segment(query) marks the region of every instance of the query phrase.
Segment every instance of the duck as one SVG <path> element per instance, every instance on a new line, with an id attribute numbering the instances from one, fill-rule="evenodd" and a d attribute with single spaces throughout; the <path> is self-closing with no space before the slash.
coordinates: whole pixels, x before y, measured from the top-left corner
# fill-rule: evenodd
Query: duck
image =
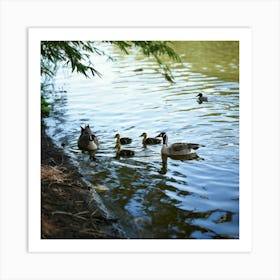
<path id="1" fill-rule="evenodd" d="M 121 138 L 119 133 L 117 133 L 114 138 L 118 139 L 116 140 L 120 142 L 120 144 L 124 145 L 126 144 L 130 144 L 132 141 L 132 139 L 127 137 L 123 137 Z"/>
<path id="2" fill-rule="evenodd" d="M 116 155 L 117 159 L 119 157 L 131 157 L 135 155 L 134 151 L 126 149 L 121 149 L 121 145 L 119 141 L 118 140 L 115 147 L 116 149 Z"/>
<path id="3" fill-rule="evenodd" d="M 204 102 L 208 102 L 208 98 L 202 95 L 204 94 L 200 93 L 195 97 L 198 97 L 198 102 L 200 103 Z"/>
<path id="4" fill-rule="evenodd" d="M 81 125 L 81 134 L 78 140 L 78 146 L 80 150 L 85 151 L 93 151 L 97 149 L 98 147 L 98 142 L 97 138 L 92 132 L 89 126 L 88 124 L 84 129 Z"/>
<path id="5" fill-rule="evenodd" d="M 147 133 L 145 132 L 144 132 L 138 137 L 143 137 L 143 140 L 142 141 L 143 145 L 147 145 L 160 144 L 161 142 L 161 140 L 156 138 L 147 137 Z"/>
<path id="6" fill-rule="evenodd" d="M 193 154 L 196 154 L 196 150 L 200 147 L 204 147 L 204 145 L 197 144 L 191 143 L 183 143 L 185 142 L 178 143 L 174 143 L 169 146 L 168 145 L 168 138 L 166 133 L 165 132 L 161 132 L 157 137 L 162 137 L 163 139 L 163 143 L 161 151 L 162 155 L 169 156 L 185 156 Z"/>

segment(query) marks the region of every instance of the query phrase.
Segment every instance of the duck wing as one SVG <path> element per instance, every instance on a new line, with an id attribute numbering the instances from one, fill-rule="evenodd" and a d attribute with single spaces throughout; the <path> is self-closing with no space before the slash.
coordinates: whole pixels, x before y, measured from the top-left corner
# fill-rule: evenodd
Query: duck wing
<path id="1" fill-rule="evenodd" d="M 145 140 L 145 144 L 160 144 L 161 142 L 161 140 L 156 138 L 148 138 Z"/>
<path id="2" fill-rule="evenodd" d="M 120 143 L 123 144 L 130 144 L 132 141 L 132 139 L 127 137 L 124 137 L 120 139 Z"/>
<path id="3" fill-rule="evenodd" d="M 185 150 L 189 150 L 191 149 L 196 150 L 202 145 L 191 143 L 175 143 L 170 146 L 171 147 L 173 151 L 177 152 Z"/>
<path id="4" fill-rule="evenodd" d="M 204 146 L 202 145 L 191 143 L 186 144 L 188 145 L 189 149 L 197 150 L 198 148 Z"/>

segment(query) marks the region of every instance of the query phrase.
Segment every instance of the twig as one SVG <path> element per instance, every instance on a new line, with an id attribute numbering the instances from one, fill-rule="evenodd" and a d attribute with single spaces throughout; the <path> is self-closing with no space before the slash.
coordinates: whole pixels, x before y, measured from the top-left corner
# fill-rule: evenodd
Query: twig
<path id="1" fill-rule="evenodd" d="M 76 214 L 71 213 L 69 212 L 59 211 L 55 211 L 51 213 L 53 214 L 51 215 L 59 214 L 66 215 L 78 218 L 86 221 L 87 219 L 83 217 Z"/>

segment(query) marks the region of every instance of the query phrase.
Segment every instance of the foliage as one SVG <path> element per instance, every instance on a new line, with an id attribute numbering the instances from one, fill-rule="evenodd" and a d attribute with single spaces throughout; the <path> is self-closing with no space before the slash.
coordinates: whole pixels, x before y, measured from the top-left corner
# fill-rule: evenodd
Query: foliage
<path id="1" fill-rule="evenodd" d="M 54 76 L 59 65 L 66 65 L 71 67 L 72 72 L 75 71 L 82 74 L 88 78 L 92 76 L 102 76 L 100 72 L 95 68 L 91 59 L 92 54 L 102 55 L 107 57 L 110 61 L 114 59 L 98 47 L 101 45 L 93 41 L 41 41 L 41 78 L 50 78 Z M 169 67 L 162 59 L 167 57 L 180 62 L 180 58 L 170 46 L 171 42 L 163 41 L 105 41 L 102 43 L 107 43 L 115 46 L 121 50 L 126 55 L 128 55 L 131 49 L 136 48 L 140 50 L 145 56 L 154 58 L 159 66 L 160 71 L 165 79 L 170 82 L 174 82 L 173 79 L 172 73 Z M 48 116 L 50 112 L 49 103 L 41 96 L 41 110 L 42 116 Z M 44 83 L 41 83 L 41 93 L 45 92 Z"/>
<path id="2" fill-rule="evenodd" d="M 42 97 L 41 98 L 41 112 L 42 116 L 49 116 L 50 112 L 50 107 L 49 109 L 50 104 Z"/>
<path id="3" fill-rule="evenodd" d="M 94 46 L 91 42 L 87 41 L 41 41 L 41 75 L 53 76 L 57 65 L 59 62 L 63 62 L 71 66 L 73 72 L 75 71 L 81 73 L 87 77 L 90 71 L 93 76 L 97 75 L 99 76 L 101 75 L 93 66 L 90 60 L 90 53 L 104 54 L 101 51 L 94 47 Z"/>
<path id="4" fill-rule="evenodd" d="M 176 52 L 168 45 L 172 43 L 168 41 L 109 41 L 113 44 L 119 47 L 124 53 L 129 54 L 129 49 L 133 47 L 136 47 L 140 49 L 144 55 L 150 57 L 150 56 L 154 57 L 162 71 L 162 73 L 166 80 L 170 81 L 168 82 L 173 82 L 173 78 L 172 73 L 168 65 L 162 61 L 161 57 L 163 57 L 166 55 L 173 60 L 177 61 L 181 61 L 179 57 L 176 53 Z"/>
<path id="5" fill-rule="evenodd" d="M 75 71 L 82 74 L 87 77 L 94 76 L 102 76 L 94 66 L 90 58 L 91 54 L 105 55 L 107 58 L 112 60 L 112 57 L 96 46 L 96 42 L 92 41 L 41 41 L 41 75 L 50 77 L 54 76 L 56 68 L 59 63 L 62 63 L 70 66 L 73 72 Z M 162 73 L 166 80 L 173 82 L 173 77 L 169 66 L 161 59 L 166 55 L 173 60 L 180 61 L 179 57 L 171 47 L 169 46 L 170 42 L 164 41 L 103 41 L 118 47 L 123 53 L 128 54 L 132 48 L 138 48 L 145 56 L 152 57 L 155 59 Z"/>

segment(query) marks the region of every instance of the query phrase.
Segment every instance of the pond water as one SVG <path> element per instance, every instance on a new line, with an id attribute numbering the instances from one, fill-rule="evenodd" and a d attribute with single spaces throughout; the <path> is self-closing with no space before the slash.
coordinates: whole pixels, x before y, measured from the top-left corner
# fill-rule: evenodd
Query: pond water
<path id="1" fill-rule="evenodd" d="M 65 142 L 65 152 L 70 155 L 84 177 L 101 198 L 104 204 L 114 215 L 129 238 L 191 238 L 198 239 L 239 238 L 239 47 L 238 42 L 174 42 L 173 46 L 181 57 L 182 63 L 169 61 L 176 83 L 167 82 L 160 73 L 154 60 L 143 56 L 135 49 L 127 57 L 112 46 L 98 44 L 116 60 L 108 62 L 104 56 L 94 56 L 94 65 L 102 74 L 102 78 L 97 77 L 90 79 L 71 73 L 65 69 L 60 69 L 54 81 L 48 98 L 53 102 L 51 115 L 45 120 L 48 127 L 47 132 L 58 146 Z M 192 160 L 179 160 L 168 158 L 166 163 L 161 156 L 161 145 L 143 147 L 141 135 L 145 131 L 149 136 L 154 137 L 162 131 L 166 132 L 169 142 L 190 142 L 205 145 L 197 151 L 199 158 Z M 78 150 L 77 141 L 80 134 L 80 127 L 89 124 L 101 144 L 93 161 L 89 155 Z M 133 138 L 132 143 L 121 148 L 135 150 L 135 156 L 131 158 L 116 158 L 114 135 L 118 132 L 123 136 Z M 198 103 L 196 96 L 200 91 L 209 98 L 209 102 Z"/>

